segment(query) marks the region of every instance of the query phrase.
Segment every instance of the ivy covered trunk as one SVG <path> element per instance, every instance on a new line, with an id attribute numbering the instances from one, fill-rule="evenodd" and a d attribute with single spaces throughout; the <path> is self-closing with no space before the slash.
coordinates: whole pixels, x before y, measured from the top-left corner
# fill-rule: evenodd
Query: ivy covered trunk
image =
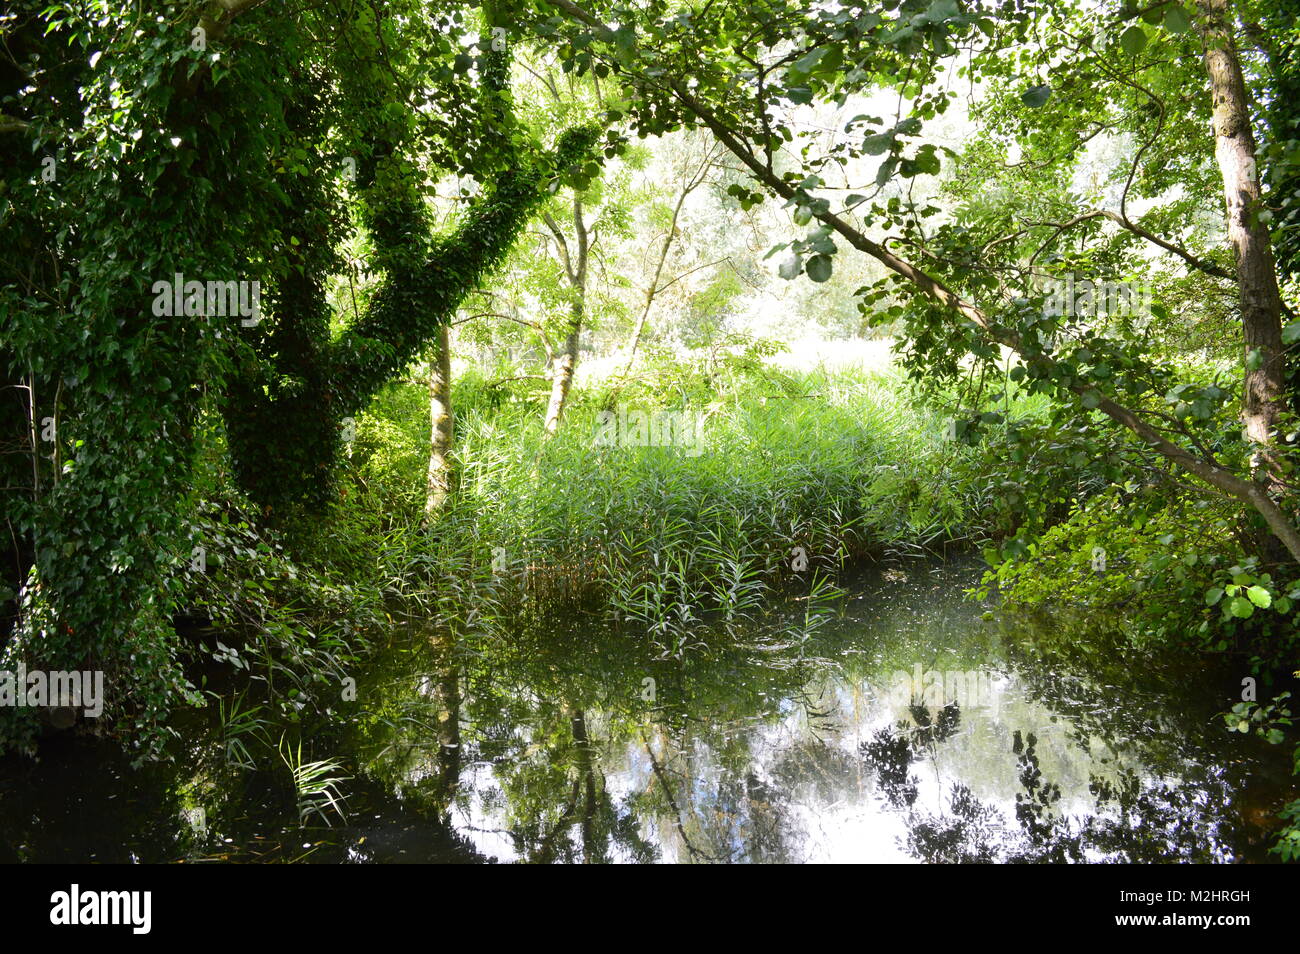
<path id="1" fill-rule="evenodd" d="M 395 12 L 371 3 L 303 11 L 245 2 L 213 5 L 202 19 L 141 20 L 134 7 L 85 12 L 19 0 L 0 73 L 6 116 L 0 119 L 0 242 L 11 265 L 0 284 L 5 442 L 17 442 L 3 464 L 7 540 L 0 611 L 7 614 L 0 663 L 107 670 L 107 714 L 156 726 L 191 690 L 179 669 L 177 637 L 169 625 L 196 544 L 195 504 L 225 476 L 225 458 L 195 486 L 196 428 L 228 457 L 233 478 L 275 519 L 329 501 L 345 423 L 428 346 L 464 297 L 499 262 L 553 184 L 572 164 L 588 161 L 599 132 L 580 126 L 547 143 L 511 131 L 507 51 L 488 50 L 476 70 L 423 8 Z M 370 235 L 380 286 L 348 324 L 338 330 L 327 285 L 345 270 L 337 252 L 359 226 Z M 259 288 L 261 312 L 246 316 L 206 307 L 159 311 L 157 283 L 177 283 Z M 427 183 L 448 170 L 474 174 L 486 187 L 452 230 L 435 229 L 425 206 Z M 27 740 L 1 723 L 0 748 Z M 411 107 L 412 88 L 433 101 L 427 113 Z M 166 739 L 154 732 L 141 757 Z"/>

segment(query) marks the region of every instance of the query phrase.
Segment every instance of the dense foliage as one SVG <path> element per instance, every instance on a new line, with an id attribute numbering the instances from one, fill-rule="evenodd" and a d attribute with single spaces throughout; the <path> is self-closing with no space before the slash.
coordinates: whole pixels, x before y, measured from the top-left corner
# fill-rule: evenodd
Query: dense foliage
<path id="1" fill-rule="evenodd" d="M 207 4 L 17 1 L 0 14 L 0 428 L 0 485 L 6 523 L 0 668 L 103 669 L 114 689 L 105 721 L 141 761 L 167 756 L 177 711 L 211 698 L 208 666 L 256 683 L 281 720 L 329 714 L 376 631 L 397 611 L 528 615 L 594 608 L 631 626 L 667 659 L 706 650 L 697 628 L 744 619 L 784 586 L 822 587 L 846 565 L 885 554 L 980 546 L 992 564 L 981 595 L 1110 619 L 1143 651 L 1230 654 L 1275 691 L 1296 666 L 1300 549 L 1296 489 L 1297 64 L 1294 12 L 1288 2 L 1037 3 L 904 0 L 841 4 L 507 0 L 296 5 L 230 0 Z M 897 366 L 878 371 L 782 370 L 779 345 L 740 321 L 754 294 L 794 281 L 795 320 L 833 337 L 881 335 L 895 341 Z M 627 410 L 697 428 L 687 445 L 600 439 L 612 419 L 626 439 Z M 1236 710 L 1228 725 L 1285 740 L 1282 695 Z M 0 712 L 0 748 L 36 750 L 36 712 Z M 578 358 L 617 358 L 598 375 L 575 379 Z M 430 493 L 437 470 L 455 475 L 447 503 Z"/>

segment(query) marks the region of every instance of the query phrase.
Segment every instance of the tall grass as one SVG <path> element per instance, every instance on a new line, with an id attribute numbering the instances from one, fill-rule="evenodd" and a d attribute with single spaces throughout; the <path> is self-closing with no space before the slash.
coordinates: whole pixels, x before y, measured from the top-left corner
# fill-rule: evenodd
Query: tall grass
<path id="1" fill-rule="evenodd" d="M 674 654 L 686 649 L 686 636 L 705 622 L 731 627 L 756 611 L 773 591 L 835 573 L 852 561 L 900 550 L 932 549 L 988 533 L 988 487 L 972 479 L 979 450 L 947 438 L 948 418 L 918 399 L 899 374 L 819 370 L 798 374 L 761 369 L 707 374 L 688 365 L 672 365 L 632 384 L 597 382 L 575 393 L 557 437 L 543 439 L 541 395 L 512 385 L 494 386 L 472 371 L 455 386 L 457 489 L 448 508 L 428 531 L 419 529 L 427 417 L 419 412 L 412 384 L 395 387 L 361 423 L 352 468 L 359 508 L 384 524 L 393 546 L 382 554 L 394 590 L 426 601 L 545 612 L 561 606 L 595 606 L 641 629 Z M 598 414 L 614 407 L 648 412 L 675 410 L 706 415 L 699 454 L 674 446 L 597 446 Z"/>

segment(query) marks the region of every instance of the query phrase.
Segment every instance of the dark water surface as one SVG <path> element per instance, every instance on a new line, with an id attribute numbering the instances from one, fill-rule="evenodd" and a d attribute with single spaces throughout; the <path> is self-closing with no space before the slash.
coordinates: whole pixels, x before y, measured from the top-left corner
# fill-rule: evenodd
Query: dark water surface
<path id="1" fill-rule="evenodd" d="M 343 797 L 343 817 L 310 789 L 310 768 L 300 770 L 300 792 L 273 738 L 246 769 L 213 718 L 191 728 L 176 762 L 135 771 L 112 743 L 66 737 L 52 739 L 39 761 L 0 761 L 0 861 L 638 862 L 1267 861 L 1274 811 L 1294 795 L 1286 751 L 1224 732 L 1219 714 L 1239 699 L 1241 671 L 1169 669 L 1169 663 L 1094 647 L 1084 654 L 1060 622 L 1011 619 L 961 597 L 980 575 L 972 564 L 919 564 L 860 579 L 819 615 L 797 598 L 674 659 L 641 635 L 584 618 L 533 626 L 506 639 L 443 632 L 436 626 L 400 629 L 367 668 L 343 719 L 305 733 L 301 762 L 334 760 L 321 771 Z M 919 675 L 918 699 L 907 693 Z"/>

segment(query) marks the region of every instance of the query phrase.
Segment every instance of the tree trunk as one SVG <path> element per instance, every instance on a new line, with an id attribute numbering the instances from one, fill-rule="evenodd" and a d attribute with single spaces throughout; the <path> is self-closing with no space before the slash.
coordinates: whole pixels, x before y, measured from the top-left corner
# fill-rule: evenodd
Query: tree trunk
<path id="1" fill-rule="evenodd" d="M 431 444 L 427 472 L 425 511 L 425 524 L 429 524 L 443 509 L 450 495 L 452 479 L 449 456 L 453 439 L 453 422 L 451 402 L 451 381 L 449 327 L 444 323 L 437 333 L 433 356 L 430 364 L 429 385 L 429 400 L 431 419 Z"/>
<path id="2" fill-rule="evenodd" d="M 1242 415 L 1248 439 L 1257 446 L 1255 463 L 1267 469 L 1267 482 L 1275 485 L 1280 476 L 1275 449 L 1277 422 L 1284 403 L 1285 377 L 1281 335 L 1281 302 L 1269 230 L 1257 219 L 1261 196 L 1254 138 L 1250 122 L 1249 101 L 1230 22 L 1227 0 L 1198 0 L 1201 16 L 1198 26 L 1205 47 L 1204 58 L 1212 95 L 1215 155 L 1222 174 L 1228 239 L 1234 249 L 1246 362 Z"/>
<path id="3" fill-rule="evenodd" d="M 631 370 L 649 313 L 659 289 L 659 283 L 669 252 L 676 237 L 678 220 L 684 203 L 697 184 L 698 180 L 693 184 L 689 184 L 679 196 L 673 210 L 667 233 L 661 246 L 659 258 L 649 286 L 647 287 L 641 313 L 635 326 L 627 350 L 627 361 L 623 371 L 623 376 L 627 375 Z"/>
<path id="4" fill-rule="evenodd" d="M 562 351 L 552 361 L 552 387 L 544 425 L 545 437 L 552 437 L 557 431 L 566 404 L 578 358 L 581 329 L 584 317 L 589 243 L 589 235 L 580 194 L 575 193 L 573 203 L 573 224 L 575 235 L 575 247 L 571 253 L 563 232 L 551 216 L 545 215 L 543 219 L 554 235 L 570 285 L 571 302 L 570 319 Z"/>
<path id="5" fill-rule="evenodd" d="M 642 311 L 635 326 L 627 348 L 627 360 L 622 372 L 623 377 L 630 373 L 634 363 L 635 355 L 644 331 L 648 316 L 657 295 L 661 290 L 660 282 L 668 255 L 677 237 L 679 219 L 686 200 L 703 182 L 713 163 L 713 146 L 706 150 L 703 161 L 695 174 L 687 180 L 674 206 L 667 232 L 662 243 L 657 264 L 650 283 L 646 290 Z"/>
<path id="6" fill-rule="evenodd" d="M 552 387 L 545 420 L 545 434 L 552 437 L 557 431 L 561 417 L 566 404 L 578 358 L 581 328 L 584 310 L 584 301 L 580 296 L 572 305 L 570 326 L 561 353 L 556 356 L 552 368 Z"/>

